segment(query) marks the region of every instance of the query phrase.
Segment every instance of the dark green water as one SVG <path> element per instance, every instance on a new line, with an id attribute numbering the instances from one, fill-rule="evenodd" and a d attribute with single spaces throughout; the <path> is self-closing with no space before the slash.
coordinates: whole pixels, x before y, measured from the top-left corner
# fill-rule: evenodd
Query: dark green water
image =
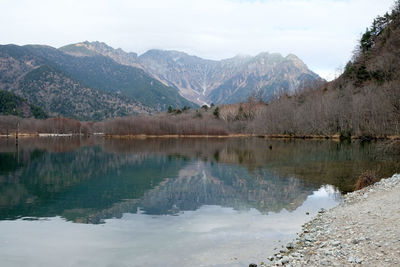
<path id="1" fill-rule="evenodd" d="M 119 140 L 60 138 L 43 138 L 21 139 L 18 147 L 10 140 L 2 138 L 0 142 L 0 266 L 145 266 L 200 266 L 245 265 L 251 262 L 260 262 L 282 244 L 294 237 L 300 226 L 321 208 L 331 208 L 339 202 L 341 194 L 350 190 L 361 171 L 375 169 L 383 176 L 389 176 L 400 170 L 399 158 L 389 151 L 380 143 L 343 143 L 305 140 L 289 141 L 255 139 L 175 139 Z"/>

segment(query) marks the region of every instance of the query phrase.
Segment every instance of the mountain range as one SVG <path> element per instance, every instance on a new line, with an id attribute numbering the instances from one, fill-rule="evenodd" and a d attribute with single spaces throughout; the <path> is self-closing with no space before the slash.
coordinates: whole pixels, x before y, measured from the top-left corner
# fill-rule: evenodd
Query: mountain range
<path id="1" fill-rule="evenodd" d="M 268 100 L 283 93 L 291 94 L 298 91 L 306 84 L 322 80 L 319 76 L 309 70 L 305 64 L 294 55 L 282 56 L 278 54 L 262 53 L 254 57 L 248 56 L 240 56 L 220 61 L 204 59 L 176 51 L 150 50 L 139 56 L 135 53 L 113 48 L 101 42 L 84 42 L 65 46 L 58 49 L 49 46 L 37 45 L 0 45 L 0 89 L 14 93 L 33 105 L 42 108 L 49 116 L 66 116 L 83 120 L 103 120 L 109 118 L 144 113 L 150 113 L 167 110 L 169 106 L 180 108 L 185 106 L 193 108 L 205 104 L 225 104 L 243 101 L 252 96 Z"/>
<path id="2" fill-rule="evenodd" d="M 150 75 L 166 85 L 177 88 L 182 96 L 191 101 L 200 105 L 213 103 L 218 104 L 227 104 L 243 101 L 253 95 L 263 99 L 268 100 L 283 93 L 293 94 L 305 85 L 321 79 L 318 75 L 309 70 L 307 66 L 296 56 L 292 54 L 285 57 L 277 53 L 261 53 L 254 57 L 242 55 L 220 61 L 204 59 L 181 52 L 172 50 L 150 50 L 139 56 L 135 53 L 128 53 L 120 49 L 115 49 L 101 42 L 84 42 L 61 47 L 60 50 L 71 55 L 81 57 L 91 57 L 97 55 L 106 56 L 123 65 L 140 68 Z"/>
<path id="3" fill-rule="evenodd" d="M 67 116 L 85 120 L 98 120 L 113 117 L 164 110 L 170 105 L 178 107 L 186 105 L 192 107 L 196 106 L 178 94 L 178 90 L 164 85 L 140 69 L 119 64 L 110 58 L 102 56 L 84 57 L 86 58 L 72 56 L 52 47 L 33 45 L 22 46 L 10 45 L 0 46 L 0 89 L 11 91 L 28 100 L 28 102 L 41 107 L 51 116 Z"/>

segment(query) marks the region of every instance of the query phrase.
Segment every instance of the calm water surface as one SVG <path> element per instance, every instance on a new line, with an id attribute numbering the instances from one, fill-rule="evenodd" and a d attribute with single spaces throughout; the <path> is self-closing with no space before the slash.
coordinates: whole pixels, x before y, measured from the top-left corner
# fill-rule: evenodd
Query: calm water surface
<path id="1" fill-rule="evenodd" d="M 351 190 L 356 178 L 363 170 L 374 169 L 387 176 L 399 170 L 399 158 L 389 153 L 378 143 L 339 143 L 331 141 L 287 141 L 255 139 L 174 139 L 122 140 L 50 138 L 21 139 L 18 148 L 14 142 L 3 138 L 0 142 L 0 266 L 246 266 L 252 262 L 258 263 L 294 237 L 304 223 L 321 208 L 330 208 L 340 202 L 341 194 Z"/>

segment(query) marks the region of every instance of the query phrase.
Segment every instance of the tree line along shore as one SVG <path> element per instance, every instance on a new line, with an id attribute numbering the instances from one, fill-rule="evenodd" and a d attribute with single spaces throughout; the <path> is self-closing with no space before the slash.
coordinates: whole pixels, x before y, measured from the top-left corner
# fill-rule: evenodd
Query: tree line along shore
<path id="1" fill-rule="evenodd" d="M 326 105 L 316 105 L 316 111 L 309 112 L 314 106 L 311 99 L 320 93 L 318 89 L 310 93 L 310 97 L 305 97 L 306 92 L 293 96 L 285 96 L 268 103 L 253 100 L 243 103 L 212 107 L 205 106 L 195 110 L 174 111 L 149 115 L 140 115 L 110 119 L 98 122 L 79 121 L 74 119 L 60 117 L 44 119 L 24 118 L 13 116 L 0 116 L 0 136 L 15 135 L 18 131 L 18 135 L 88 135 L 101 134 L 107 137 L 133 138 L 148 137 L 234 137 L 254 136 L 269 138 L 335 139 L 349 139 L 353 138 L 365 140 L 382 139 L 400 139 L 400 121 L 392 111 L 394 106 L 375 105 L 383 110 L 374 113 L 382 116 L 370 116 L 371 110 L 369 106 L 358 113 L 345 113 L 339 108 L 334 110 Z M 293 107 L 302 98 L 311 103 L 303 103 L 297 107 Z M 334 90 L 328 95 L 338 93 Z M 333 96 L 321 96 L 324 98 Z M 323 113 L 320 109 L 325 109 Z"/>

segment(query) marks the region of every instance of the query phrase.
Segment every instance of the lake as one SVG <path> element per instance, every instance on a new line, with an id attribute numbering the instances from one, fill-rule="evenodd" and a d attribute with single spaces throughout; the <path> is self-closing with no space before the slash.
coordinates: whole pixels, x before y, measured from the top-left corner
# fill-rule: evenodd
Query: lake
<path id="1" fill-rule="evenodd" d="M 400 169 L 399 156 L 387 150 L 383 143 L 339 142 L 324 140 L 267 140 L 258 138 L 204 139 L 144 139 L 54 138 L 21 138 L 17 147 L 13 139 L 0 138 L 0 266 L 248 266 L 249 262 L 259 263 L 296 236 L 302 225 L 322 208 L 328 209 L 340 203 L 342 194 L 350 191 L 360 173 L 366 170 L 377 170 L 381 176 L 390 176 Z"/>

